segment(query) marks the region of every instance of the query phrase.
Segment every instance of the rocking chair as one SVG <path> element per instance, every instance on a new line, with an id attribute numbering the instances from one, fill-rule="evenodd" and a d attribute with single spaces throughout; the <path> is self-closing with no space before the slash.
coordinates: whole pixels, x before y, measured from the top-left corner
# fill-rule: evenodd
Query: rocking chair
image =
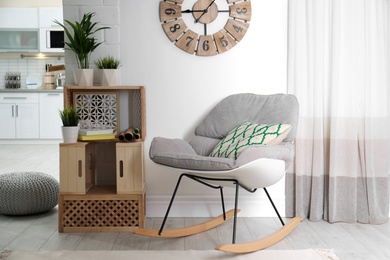
<path id="1" fill-rule="evenodd" d="M 179 237 L 191 235 L 205 231 L 215 227 L 233 217 L 233 235 L 232 244 L 217 245 L 216 249 L 227 252 L 244 253 L 260 250 L 276 243 L 292 232 L 302 219 L 298 217 L 293 218 L 289 223 L 285 225 L 266 188 L 278 182 L 284 175 L 287 168 L 294 158 L 294 140 L 296 133 L 298 118 L 298 103 L 295 96 L 287 94 L 261 95 L 251 94 L 236 94 L 227 97 L 215 106 L 195 130 L 195 136 L 189 143 L 180 139 L 170 139 L 159 137 L 153 139 L 150 149 L 150 158 L 156 163 L 182 172 L 178 180 L 162 224 L 159 230 L 140 229 L 135 231 L 136 234 L 157 237 Z M 172 230 L 164 230 L 164 226 L 183 176 L 214 189 L 219 189 L 221 197 L 223 214 L 207 222 L 195 226 Z M 239 187 L 253 193 L 259 188 L 263 188 L 275 211 L 283 227 L 274 233 L 263 239 L 243 244 L 236 244 L 236 227 L 238 208 L 238 197 Z M 225 212 L 223 189 L 226 185 L 235 187 L 235 205 L 233 210 Z"/>

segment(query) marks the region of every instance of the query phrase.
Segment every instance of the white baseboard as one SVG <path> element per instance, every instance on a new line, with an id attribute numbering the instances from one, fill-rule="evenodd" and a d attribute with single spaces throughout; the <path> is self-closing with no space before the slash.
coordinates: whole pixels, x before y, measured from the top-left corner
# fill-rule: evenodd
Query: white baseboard
<path id="1" fill-rule="evenodd" d="M 170 211 L 169 217 L 215 217 L 222 214 L 222 206 L 220 197 L 217 195 L 177 195 Z M 269 198 L 250 195 L 240 195 L 238 204 L 238 208 L 241 210 L 239 214 L 240 217 L 278 217 L 268 199 Z M 171 196 L 147 195 L 146 202 L 146 217 L 164 217 L 166 211 L 168 207 Z M 285 201 L 281 198 L 273 198 L 273 201 L 279 212 L 283 218 L 285 215 Z M 225 195 L 225 205 L 226 211 L 234 208 L 234 195 Z"/>

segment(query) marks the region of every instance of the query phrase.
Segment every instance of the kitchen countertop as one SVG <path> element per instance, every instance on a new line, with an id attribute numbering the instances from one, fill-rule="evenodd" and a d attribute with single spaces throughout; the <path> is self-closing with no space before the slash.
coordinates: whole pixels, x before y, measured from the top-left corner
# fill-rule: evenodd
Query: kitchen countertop
<path id="1" fill-rule="evenodd" d="M 2 88 L 4 89 L 0 89 L 0 93 L 62 93 L 63 91 L 63 89 L 41 89 L 43 88 L 37 89 L 32 89 L 22 88 L 18 89 L 6 88 Z"/>

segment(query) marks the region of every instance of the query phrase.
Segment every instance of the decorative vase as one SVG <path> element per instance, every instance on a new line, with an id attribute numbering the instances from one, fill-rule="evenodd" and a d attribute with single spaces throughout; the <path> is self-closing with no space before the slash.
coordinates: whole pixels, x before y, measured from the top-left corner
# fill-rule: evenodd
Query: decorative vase
<path id="1" fill-rule="evenodd" d="M 62 130 L 63 138 L 64 143 L 76 143 L 78 138 L 78 136 L 79 126 L 62 126 Z"/>
<path id="2" fill-rule="evenodd" d="M 92 69 L 76 69 L 72 72 L 74 72 L 74 77 L 76 85 L 81 86 L 93 86 L 93 74 L 94 70 Z"/>
<path id="3" fill-rule="evenodd" d="M 118 84 L 119 70 L 117 69 L 102 69 L 100 70 L 101 82 L 102 86 L 117 86 Z"/>

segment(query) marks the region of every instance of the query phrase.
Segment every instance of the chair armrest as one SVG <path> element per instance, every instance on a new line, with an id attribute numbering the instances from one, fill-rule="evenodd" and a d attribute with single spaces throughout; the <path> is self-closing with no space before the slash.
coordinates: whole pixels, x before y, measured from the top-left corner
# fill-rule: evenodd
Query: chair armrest
<path id="1" fill-rule="evenodd" d="M 206 156 L 202 156 L 197 154 L 190 144 L 183 140 L 179 139 L 172 139 L 157 137 L 153 139 L 149 153 L 150 158 L 153 162 L 164 165 L 176 168 L 196 170 L 216 171 L 221 170 L 229 170 L 234 168 L 235 161 L 231 159 L 225 158 L 218 158 Z"/>
<path id="2" fill-rule="evenodd" d="M 152 159 L 156 156 L 162 154 L 196 154 L 194 150 L 191 145 L 187 142 L 181 139 L 172 139 L 160 137 L 155 137 L 152 141 L 149 153 L 150 158 Z"/>

